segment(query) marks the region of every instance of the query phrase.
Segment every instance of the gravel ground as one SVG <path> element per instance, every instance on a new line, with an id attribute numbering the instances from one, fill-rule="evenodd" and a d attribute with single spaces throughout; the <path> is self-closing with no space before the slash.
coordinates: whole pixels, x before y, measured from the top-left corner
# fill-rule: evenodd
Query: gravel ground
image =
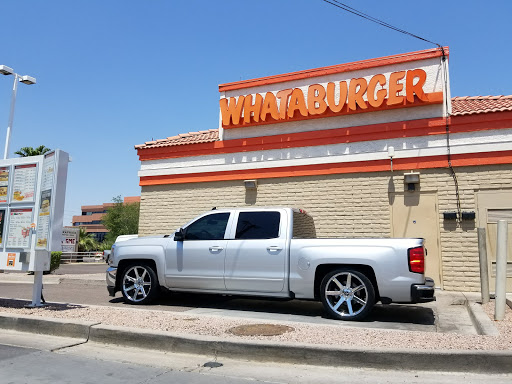
<path id="1" fill-rule="evenodd" d="M 333 345 L 344 347 L 364 347 L 402 349 L 453 350 L 512 350 L 512 311 L 507 305 L 505 321 L 495 322 L 500 333 L 500 337 L 442 333 L 384 330 L 353 328 L 345 323 L 341 326 L 333 325 L 311 325 L 302 323 L 253 321 L 245 319 L 208 316 L 192 316 L 184 314 L 134 308 L 128 310 L 109 307 L 61 305 L 51 305 L 41 308 L 24 308 L 26 302 L 0 298 L 0 313 L 4 313 L 97 322 L 107 325 L 167 331 L 177 334 L 202 335 L 215 336 L 226 339 L 262 340 L 275 343 L 284 342 L 294 342 L 314 344 Z M 261 323 L 285 325 L 294 329 L 279 336 L 236 336 L 228 331 L 235 326 L 252 325 Z M 483 306 L 486 313 L 493 319 L 494 301 Z"/>

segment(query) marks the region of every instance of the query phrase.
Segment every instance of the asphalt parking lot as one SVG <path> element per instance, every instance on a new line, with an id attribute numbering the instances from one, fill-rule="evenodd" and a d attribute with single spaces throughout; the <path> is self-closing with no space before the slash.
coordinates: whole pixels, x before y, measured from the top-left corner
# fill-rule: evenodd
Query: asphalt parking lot
<path id="1" fill-rule="evenodd" d="M 287 301 L 271 299 L 249 298 L 241 296 L 176 293 L 164 293 L 155 302 L 143 308 L 192 314 L 218 315 L 232 317 L 243 317 L 255 319 L 272 319 L 282 321 L 291 321 L 320 324 L 330 324 L 339 322 L 326 317 L 321 303 L 312 301 L 295 300 Z M 351 326 L 388 329 L 422 331 L 427 332 L 450 331 L 473 334 L 474 330 L 465 307 L 451 298 L 442 297 L 441 291 L 436 302 L 419 305 L 376 305 L 369 317 L 361 322 L 351 323 Z M 43 292 L 45 299 L 50 302 L 121 307 L 128 308 L 132 306 L 125 303 L 119 291 L 113 299 L 108 295 L 103 275 L 107 267 L 105 263 L 76 263 L 74 264 L 63 264 L 52 276 L 45 275 Z M 0 273 L 0 297 L 31 300 L 32 294 L 32 287 L 29 276 L 24 275 L 25 283 L 4 281 Z"/>

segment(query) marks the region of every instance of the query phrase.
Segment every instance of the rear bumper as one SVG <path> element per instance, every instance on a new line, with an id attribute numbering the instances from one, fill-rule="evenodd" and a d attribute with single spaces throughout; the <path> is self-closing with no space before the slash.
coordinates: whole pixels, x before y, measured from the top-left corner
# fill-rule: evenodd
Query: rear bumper
<path id="1" fill-rule="evenodd" d="M 411 285 L 411 295 L 413 303 L 422 303 L 429 302 L 437 300 L 434 295 L 435 289 L 435 284 L 433 279 L 426 277 L 425 279 L 425 283 L 421 285 Z"/>
<path id="2" fill-rule="evenodd" d="M 115 296 L 116 290 L 117 292 L 116 285 L 117 268 L 113 267 L 109 267 L 106 272 L 106 276 L 107 288 L 108 291 L 110 296 Z"/>

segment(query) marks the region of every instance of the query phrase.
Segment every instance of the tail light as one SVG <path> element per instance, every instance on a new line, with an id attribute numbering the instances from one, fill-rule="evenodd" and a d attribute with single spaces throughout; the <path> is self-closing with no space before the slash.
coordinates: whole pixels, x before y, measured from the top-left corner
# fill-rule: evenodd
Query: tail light
<path id="1" fill-rule="evenodd" d="M 424 273 L 425 265 L 425 255 L 424 248 L 422 247 L 415 247 L 417 248 L 412 248 L 408 249 L 409 270 L 412 272 L 419 273 Z"/>

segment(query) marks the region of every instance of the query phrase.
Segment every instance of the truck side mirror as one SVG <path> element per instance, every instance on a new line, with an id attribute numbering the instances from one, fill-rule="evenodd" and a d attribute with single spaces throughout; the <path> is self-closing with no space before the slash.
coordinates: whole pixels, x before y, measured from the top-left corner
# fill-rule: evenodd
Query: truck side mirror
<path id="1" fill-rule="evenodd" d="M 183 228 L 180 228 L 179 231 L 175 232 L 174 239 L 174 241 L 184 241 L 185 237 L 184 233 Z"/>

